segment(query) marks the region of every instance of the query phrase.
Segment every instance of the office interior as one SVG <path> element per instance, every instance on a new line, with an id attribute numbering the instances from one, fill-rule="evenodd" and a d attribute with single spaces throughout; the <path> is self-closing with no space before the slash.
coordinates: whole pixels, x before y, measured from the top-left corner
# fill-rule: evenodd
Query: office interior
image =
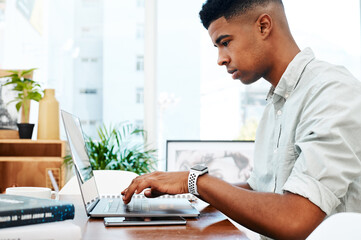
<path id="1" fill-rule="evenodd" d="M 230 141 L 245 141 L 254 140 L 256 129 L 266 103 L 266 97 L 270 87 L 269 83 L 261 79 L 257 83 L 245 86 L 238 81 L 232 80 L 225 68 L 217 65 L 217 50 L 213 45 L 206 30 L 201 25 L 198 14 L 204 0 L 53 0 L 0 0 L 0 69 L 25 69 L 36 68 L 33 78 L 45 88 L 55 89 L 55 95 L 61 109 L 77 115 L 81 120 L 84 133 L 94 139 L 98 138 L 97 127 L 129 123 L 147 132 L 149 145 L 157 150 L 157 170 L 167 170 L 167 141 L 173 140 Z M 361 81 L 361 53 L 360 0 L 339 1 L 321 0 L 316 1 L 308 0 L 301 1 L 283 0 L 291 31 L 300 48 L 311 47 L 317 58 L 345 66 Z M 33 101 L 30 116 L 30 122 L 37 123 L 38 119 L 39 103 Z M 13 94 L 3 87 L 1 96 L 4 103 L 10 101 Z M 4 105 L 11 116 L 18 119 L 20 114 L 10 105 Z M 66 141 L 65 131 L 60 119 L 60 140 Z M 37 128 L 36 123 L 32 139 L 37 140 Z"/>

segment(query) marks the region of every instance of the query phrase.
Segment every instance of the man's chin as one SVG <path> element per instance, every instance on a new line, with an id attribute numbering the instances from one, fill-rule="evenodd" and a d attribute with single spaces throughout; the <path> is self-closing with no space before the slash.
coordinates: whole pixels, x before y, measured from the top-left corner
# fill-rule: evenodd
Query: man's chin
<path id="1" fill-rule="evenodd" d="M 251 73 L 241 72 L 237 70 L 238 71 L 233 72 L 232 77 L 233 80 L 238 80 L 244 84 L 247 85 L 251 84 L 255 82 L 262 77 L 258 77 Z"/>
<path id="2" fill-rule="evenodd" d="M 246 85 L 249 85 L 257 81 L 259 79 L 252 79 L 244 78 L 240 77 L 240 78 L 234 80 L 239 80 L 240 82 Z"/>

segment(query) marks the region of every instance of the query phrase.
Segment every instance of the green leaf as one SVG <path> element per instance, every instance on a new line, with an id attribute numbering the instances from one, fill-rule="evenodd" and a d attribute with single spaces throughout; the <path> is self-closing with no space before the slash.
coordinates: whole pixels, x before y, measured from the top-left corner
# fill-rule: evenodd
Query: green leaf
<path id="1" fill-rule="evenodd" d="M 31 69 L 22 71 L 21 75 L 23 76 L 28 74 L 32 72 L 38 68 L 33 68 Z"/>
<path id="2" fill-rule="evenodd" d="M 73 164 L 73 160 L 71 156 L 72 155 L 67 155 L 62 159 L 64 159 L 63 164 L 67 166 L 70 166 L 68 165 L 72 166 Z"/>
<path id="3" fill-rule="evenodd" d="M 2 78 L 9 78 L 9 80 L 3 85 L 5 86 L 10 85 L 14 85 L 13 86 L 12 90 L 18 92 L 18 93 L 17 97 L 13 100 L 10 102 L 16 101 L 17 103 L 15 107 L 16 107 L 17 111 L 19 111 L 24 101 L 29 99 L 30 100 L 39 101 L 42 99 L 43 91 L 41 88 L 41 85 L 33 80 L 28 78 L 24 78 L 25 75 L 29 74 L 37 68 L 31 68 L 33 69 L 23 70 L 11 70 L 8 72 L 13 73 Z"/>
<path id="4" fill-rule="evenodd" d="M 87 136 L 85 137 L 86 141 L 86 147 L 90 159 L 91 167 L 95 170 L 105 169 L 116 170 L 122 170 L 131 171 L 139 174 L 143 174 L 155 170 L 155 164 L 157 161 L 155 154 L 158 150 L 154 149 L 149 149 L 149 147 L 141 137 L 139 140 L 139 132 L 144 136 L 146 131 L 139 129 L 134 129 L 133 125 L 128 122 L 117 125 L 110 125 L 107 127 L 103 124 L 97 128 L 98 139 L 97 140 Z"/>
<path id="5" fill-rule="evenodd" d="M 31 92 L 28 94 L 28 98 L 33 100 L 36 101 L 40 101 L 42 99 L 42 95 L 38 92 Z"/>
<path id="6" fill-rule="evenodd" d="M 19 111 L 22 105 L 22 102 L 18 102 L 16 105 L 16 108 L 19 113 Z"/>

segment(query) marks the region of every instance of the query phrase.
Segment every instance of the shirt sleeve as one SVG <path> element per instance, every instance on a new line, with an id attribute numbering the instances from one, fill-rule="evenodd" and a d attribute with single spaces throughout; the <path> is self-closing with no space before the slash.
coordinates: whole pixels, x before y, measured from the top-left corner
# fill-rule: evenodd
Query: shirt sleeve
<path id="1" fill-rule="evenodd" d="M 249 178 L 248 177 L 247 182 L 249 185 L 253 190 L 257 190 L 257 184 L 256 186 L 257 180 L 256 182 L 257 177 L 255 175 L 254 171 L 252 171 Z"/>
<path id="2" fill-rule="evenodd" d="M 325 81 L 320 83 L 306 103 L 300 122 L 296 130 L 296 138 L 295 147 L 299 154 L 291 174 L 283 187 L 283 191 L 288 191 L 305 197 L 318 206 L 328 215 L 340 204 L 340 199 L 345 196 L 351 183 L 361 175 L 361 124 L 360 116 L 361 104 L 360 95 L 361 93 L 360 88 L 356 88 L 342 81 Z"/>

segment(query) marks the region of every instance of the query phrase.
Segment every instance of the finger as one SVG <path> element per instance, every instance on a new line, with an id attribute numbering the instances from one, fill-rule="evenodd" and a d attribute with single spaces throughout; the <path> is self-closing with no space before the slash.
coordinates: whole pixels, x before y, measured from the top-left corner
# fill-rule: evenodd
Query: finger
<path id="1" fill-rule="evenodd" d="M 165 193 L 160 192 L 155 190 L 150 189 L 146 189 L 148 190 L 145 190 L 144 195 L 149 198 L 153 198 L 161 196 L 165 194 Z"/>
<path id="2" fill-rule="evenodd" d="M 136 194 L 140 194 L 141 192 L 147 188 L 151 187 L 151 184 L 148 183 L 148 181 L 142 181 L 144 182 L 140 182 L 137 187 L 135 191 Z"/>
<path id="3" fill-rule="evenodd" d="M 139 182 L 139 181 L 136 177 L 136 180 L 135 178 L 125 192 L 123 196 L 123 202 L 126 204 L 128 204 L 131 200 L 132 197 L 135 192 L 136 188 L 137 189 Z"/>
<path id="4" fill-rule="evenodd" d="M 121 193 L 121 195 L 125 195 L 125 194 L 128 190 L 128 188 L 124 189 Z"/>

